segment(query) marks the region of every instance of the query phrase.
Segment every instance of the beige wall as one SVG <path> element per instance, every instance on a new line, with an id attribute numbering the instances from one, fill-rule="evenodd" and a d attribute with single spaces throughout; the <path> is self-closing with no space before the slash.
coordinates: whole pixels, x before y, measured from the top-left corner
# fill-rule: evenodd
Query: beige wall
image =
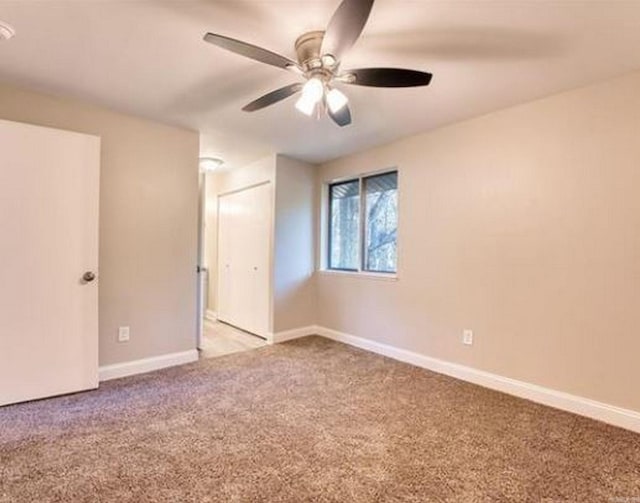
<path id="1" fill-rule="evenodd" d="M 399 168 L 399 280 L 389 281 L 318 274 L 318 323 L 323 326 L 513 378 L 640 411 L 638 356 L 640 352 L 640 196 L 640 72 L 626 77 L 530 103 L 411 138 L 326 164 L 318 172 L 318 181 L 395 166 Z M 474 329 L 476 343 L 470 348 L 460 343 L 464 328 Z"/>
<path id="2" fill-rule="evenodd" d="M 315 229 L 315 200 L 314 196 L 315 166 L 278 154 L 276 161 L 276 190 L 274 256 L 274 333 L 315 324 L 316 310 L 314 273 L 315 265 L 314 233 Z"/>
<path id="3" fill-rule="evenodd" d="M 81 132 L 100 136 L 102 141 L 101 163 L 99 276 L 100 364 L 105 365 L 186 350 L 195 348 L 196 312 L 196 279 L 198 172 L 198 134 L 106 110 L 71 100 L 55 98 L 0 84 L 0 118 Z M 127 343 L 117 343 L 117 330 L 120 325 L 131 326 L 131 340 Z"/>

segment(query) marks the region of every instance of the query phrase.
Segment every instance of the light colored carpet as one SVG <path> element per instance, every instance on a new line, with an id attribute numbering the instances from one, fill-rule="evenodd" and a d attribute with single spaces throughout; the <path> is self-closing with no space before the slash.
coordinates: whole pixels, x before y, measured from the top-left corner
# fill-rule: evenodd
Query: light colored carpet
<path id="1" fill-rule="evenodd" d="M 0 501 L 4 503 L 39 502 L 387 502 L 599 502 L 635 502 L 640 500 L 640 435 L 497 393 L 317 337 L 309 337 L 287 343 L 205 360 L 185 366 L 105 383 L 96 391 L 0 409 Z"/>

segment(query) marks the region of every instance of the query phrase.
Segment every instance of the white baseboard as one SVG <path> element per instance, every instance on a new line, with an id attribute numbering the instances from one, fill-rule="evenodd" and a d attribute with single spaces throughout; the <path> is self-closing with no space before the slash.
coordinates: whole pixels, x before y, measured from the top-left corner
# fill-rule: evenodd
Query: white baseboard
<path id="1" fill-rule="evenodd" d="M 217 314 L 215 311 L 209 310 L 207 309 L 205 312 L 205 319 L 206 319 L 210 321 L 217 321 Z"/>
<path id="2" fill-rule="evenodd" d="M 319 327 L 312 325 L 311 326 L 303 327 L 295 329 L 279 332 L 272 335 L 271 340 L 272 343 L 280 343 L 306 336 L 311 335 L 315 335 L 319 334 Z"/>
<path id="3" fill-rule="evenodd" d="M 169 354 L 111 365 L 103 366 L 99 368 L 99 381 L 105 381 L 161 369 L 174 366 L 193 362 L 198 360 L 198 352 L 196 349 L 187 351 Z"/>
<path id="4" fill-rule="evenodd" d="M 315 327 L 315 333 L 325 337 L 439 373 L 545 405 L 587 417 L 640 433 L 640 412 L 626 409 L 536 385 L 430 357 L 417 353 L 367 339 L 343 333 L 322 327 Z"/>

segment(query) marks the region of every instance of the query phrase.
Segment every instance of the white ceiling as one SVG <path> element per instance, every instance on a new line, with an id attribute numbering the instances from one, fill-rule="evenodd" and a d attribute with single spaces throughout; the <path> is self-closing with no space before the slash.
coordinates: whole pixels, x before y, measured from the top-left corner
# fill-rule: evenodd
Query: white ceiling
<path id="1" fill-rule="evenodd" d="M 340 1 L 290 0 L 241 1 L 185 0 L 0 0 L 0 19 L 13 25 L 18 35 L 11 41 L 0 43 L 0 79 L 52 93 L 78 97 L 123 111 L 198 130 L 203 133 L 203 154 L 222 156 L 234 166 L 273 150 L 316 163 L 459 120 L 607 78 L 640 68 L 640 1 L 509 0 L 483 1 L 377 0 L 362 38 L 344 60 L 342 67 L 397 66 L 434 72 L 432 86 L 414 89 L 379 89 L 345 86 L 351 101 L 354 124 L 341 130 L 327 119 L 315 121 L 294 110 L 294 98 L 251 114 L 240 111 L 242 106 L 264 93 L 296 80 L 291 74 L 230 53 L 201 41 L 207 30 L 248 41 L 293 58 L 293 40 L 304 31 L 323 28 Z"/>

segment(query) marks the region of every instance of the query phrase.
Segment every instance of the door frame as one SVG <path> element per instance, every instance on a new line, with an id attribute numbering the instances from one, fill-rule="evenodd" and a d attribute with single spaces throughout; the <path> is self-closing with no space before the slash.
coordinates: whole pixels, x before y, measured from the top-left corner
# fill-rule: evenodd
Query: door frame
<path id="1" fill-rule="evenodd" d="M 197 281 L 197 311 L 196 334 L 196 345 L 197 349 L 202 349 L 203 343 L 204 322 L 207 309 L 209 270 L 207 266 L 206 247 L 206 209 L 207 175 L 205 171 L 199 169 L 198 204 L 198 236 L 197 259 L 196 271 Z"/>

